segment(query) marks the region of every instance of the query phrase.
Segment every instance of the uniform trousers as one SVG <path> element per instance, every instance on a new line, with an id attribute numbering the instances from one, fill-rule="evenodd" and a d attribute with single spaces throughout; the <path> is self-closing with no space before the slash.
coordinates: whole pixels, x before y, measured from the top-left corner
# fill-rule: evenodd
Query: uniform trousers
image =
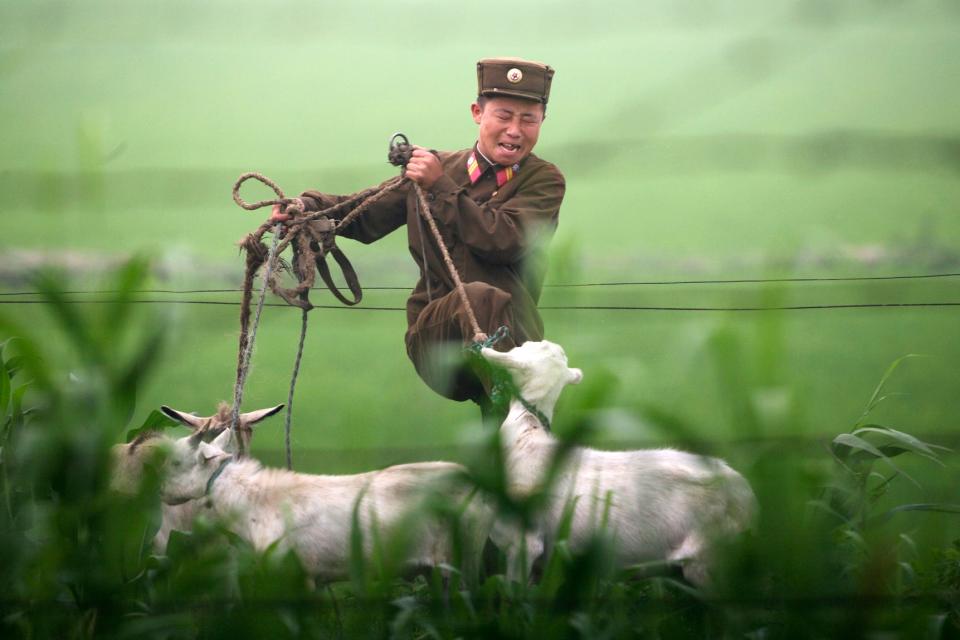
<path id="1" fill-rule="evenodd" d="M 486 418 L 490 408 L 489 400 L 490 380 L 483 367 L 477 367 L 475 362 L 465 356 L 463 347 L 472 340 L 474 333 L 465 308 L 457 291 L 452 291 L 429 302 L 406 332 L 407 353 L 423 381 L 440 395 L 457 401 L 472 400 L 479 404 Z M 499 288 L 483 282 L 465 283 L 466 294 L 481 330 L 489 336 L 505 325 L 510 333 L 495 345 L 496 350 L 506 351 L 524 342 L 527 336 L 519 335 L 515 321 L 511 294 Z"/>

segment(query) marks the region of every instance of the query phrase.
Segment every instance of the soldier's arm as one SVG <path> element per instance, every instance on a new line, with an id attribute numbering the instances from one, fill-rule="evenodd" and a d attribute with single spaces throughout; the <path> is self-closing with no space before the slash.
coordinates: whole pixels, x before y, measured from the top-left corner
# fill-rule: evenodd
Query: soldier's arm
<path id="1" fill-rule="evenodd" d="M 406 211 L 405 204 L 407 188 L 401 187 L 385 195 L 347 226 L 339 229 L 336 234 L 366 243 L 371 243 L 385 236 L 405 223 Z M 334 206 L 352 197 L 352 195 L 334 195 L 311 190 L 305 192 L 299 196 L 303 202 L 305 212 L 314 212 Z M 275 222 L 289 219 L 276 205 L 270 219 Z M 342 220 L 351 210 L 347 209 L 333 213 L 331 217 L 336 220 Z M 384 186 L 386 182 L 379 186 Z"/>

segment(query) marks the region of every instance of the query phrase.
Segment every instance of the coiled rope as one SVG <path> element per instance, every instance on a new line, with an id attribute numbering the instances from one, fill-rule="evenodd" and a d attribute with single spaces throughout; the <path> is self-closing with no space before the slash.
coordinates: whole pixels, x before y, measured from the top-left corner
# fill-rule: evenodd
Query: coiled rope
<path id="1" fill-rule="evenodd" d="M 285 223 L 265 222 L 241 242 L 241 250 L 246 251 L 246 266 L 241 303 L 239 345 L 231 429 L 238 430 L 240 409 L 255 337 L 268 287 L 289 304 L 301 308 L 301 330 L 288 395 L 285 418 L 285 447 L 287 468 L 292 469 L 291 431 L 294 395 L 308 326 L 308 313 L 313 307 L 308 298 L 318 271 L 330 290 L 343 304 L 354 305 L 361 301 L 362 290 L 350 263 L 335 245 L 334 237 L 336 229 L 347 225 L 371 205 L 401 184 L 399 177 L 379 188 L 365 190 L 327 209 L 305 214 L 303 199 L 286 197 L 276 183 L 261 174 L 252 172 L 240 175 L 233 188 L 233 199 L 242 209 L 253 210 L 268 206 L 280 205 L 286 213 L 294 215 L 294 219 Z M 244 202 L 238 193 L 242 184 L 249 179 L 258 180 L 272 189 L 278 198 L 250 203 Z M 350 300 L 341 294 L 332 281 L 324 259 L 330 252 L 341 267 L 355 299 Z M 252 326 L 250 321 L 253 281 L 256 273 L 265 263 L 263 282 Z M 277 265 L 294 273 L 299 285 L 292 289 L 282 287 L 277 276 Z M 328 216 L 354 205 L 354 209 L 337 225 Z M 285 264 L 280 256 L 285 248 L 293 245 L 293 264 Z M 261 238 L 269 230 L 273 235 L 273 245 L 268 251 Z M 242 456 L 242 440 L 237 438 Z"/>
<path id="2" fill-rule="evenodd" d="M 302 198 L 287 198 L 276 183 L 259 173 L 250 172 L 240 175 L 233 187 L 233 199 L 242 208 L 250 211 L 279 204 L 283 213 L 293 216 L 290 220 L 276 224 L 268 220 L 241 241 L 241 250 L 246 251 L 246 268 L 241 302 L 239 346 L 231 429 L 238 430 L 240 409 L 257 329 L 268 288 L 291 305 L 302 310 L 301 332 L 288 395 L 285 423 L 285 444 L 287 468 L 292 469 L 291 423 L 294 394 L 307 332 L 307 314 L 313 307 L 308 297 L 318 272 L 332 293 L 344 304 L 355 305 L 362 299 L 362 290 L 351 265 L 335 244 L 335 236 L 383 197 L 409 182 L 414 190 L 419 215 L 428 225 L 453 281 L 474 334 L 471 348 L 477 355 L 483 346 L 491 346 L 507 334 L 504 326 L 491 338 L 481 330 L 464 286 L 430 210 L 421 186 L 403 175 L 414 149 L 404 134 L 398 133 L 391 138 L 388 154 L 389 163 L 401 167 L 401 175 L 378 186 L 364 190 L 328 208 L 307 213 Z M 240 187 L 249 179 L 258 180 L 273 190 L 277 198 L 247 204 L 239 195 Z M 342 269 L 354 299 L 349 301 L 334 285 L 327 268 L 325 256 L 331 253 Z M 250 321 L 253 281 L 257 272 L 264 265 L 263 283 L 252 325 Z M 293 288 L 283 288 L 278 274 L 280 270 L 292 271 L 299 284 Z M 293 259 L 289 265 L 279 257 L 288 246 L 292 247 Z M 268 231 L 274 235 L 269 251 L 262 239 Z M 338 222 L 332 216 L 349 209 L 348 213 Z M 237 438 L 242 456 L 242 440 Z"/>

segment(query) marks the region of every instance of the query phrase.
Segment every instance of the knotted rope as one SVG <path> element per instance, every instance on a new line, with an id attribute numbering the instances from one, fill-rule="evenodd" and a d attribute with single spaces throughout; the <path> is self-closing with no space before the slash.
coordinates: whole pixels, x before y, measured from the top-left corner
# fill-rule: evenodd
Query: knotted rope
<path id="1" fill-rule="evenodd" d="M 362 291 L 352 266 L 335 244 L 336 230 L 347 226 L 377 201 L 403 184 L 402 178 L 398 177 L 378 187 L 365 190 L 321 211 L 306 213 L 303 200 L 299 198 L 287 198 L 277 184 L 259 173 L 250 172 L 241 175 L 233 186 L 233 199 L 244 210 L 253 210 L 278 204 L 293 219 L 284 223 L 274 224 L 268 220 L 241 241 L 241 250 L 246 251 L 246 268 L 241 303 L 239 348 L 231 426 L 235 431 L 239 426 L 239 414 L 254 341 L 268 287 L 288 303 L 301 309 L 301 330 L 287 401 L 285 421 L 285 443 L 287 467 L 292 469 L 291 425 L 294 394 L 304 347 L 308 323 L 307 314 L 313 307 L 308 297 L 318 272 L 332 293 L 344 304 L 355 305 L 361 301 Z M 242 184 L 251 179 L 258 180 L 273 190 L 278 198 L 248 204 L 238 195 Z M 327 253 L 332 254 L 342 270 L 355 299 L 347 299 L 334 284 L 325 260 Z M 249 320 L 254 276 L 266 262 L 257 310 L 252 327 Z M 282 287 L 277 272 L 278 265 L 294 274 L 299 283 L 293 288 Z M 291 265 L 286 263 L 279 257 L 288 246 L 292 246 L 293 258 Z M 330 216 L 353 206 L 352 210 L 337 224 Z M 268 250 L 262 239 L 269 230 L 273 235 L 272 247 Z M 242 441 L 238 438 L 242 455 Z"/>
<path id="2" fill-rule="evenodd" d="M 233 406 L 231 416 L 231 426 L 240 456 L 245 455 L 243 438 L 239 436 L 239 416 L 243 393 L 250 362 L 257 329 L 264 304 L 267 285 L 271 278 L 273 267 L 277 253 L 280 225 L 274 227 L 274 240 L 268 253 L 266 270 L 254 320 L 253 326 L 248 338 L 246 328 L 249 318 L 249 306 L 252 283 L 252 277 L 248 279 L 250 286 L 245 288 L 243 298 L 246 303 L 241 306 L 244 311 L 241 322 L 244 327 L 241 335 Z M 247 254 L 248 270 L 251 262 L 250 253 Z"/>

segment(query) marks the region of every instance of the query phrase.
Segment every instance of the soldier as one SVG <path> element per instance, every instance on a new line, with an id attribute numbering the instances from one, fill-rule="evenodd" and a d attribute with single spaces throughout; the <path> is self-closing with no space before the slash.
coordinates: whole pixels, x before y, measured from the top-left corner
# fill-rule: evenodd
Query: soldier
<path id="1" fill-rule="evenodd" d="M 546 266 L 543 246 L 555 230 L 565 189 L 564 177 L 556 167 L 532 154 L 542 127 L 554 70 L 545 64 L 512 58 L 493 58 L 477 62 L 478 96 L 470 108 L 479 136 L 472 148 L 450 152 L 435 152 L 415 146 L 404 175 L 420 185 L 464 286 L 481 330 L 491 336 L 500 326 L 507 326 L 510 335 L 495 346 L 505 351 L 528 340 L 542 340 L 545 331 L 536 307 Z M 421 378 L 437 393 L 457 401 L 472 400 L 480 404 L 485 417 L 495 420 L 484 386 L 490 384 L 461 358 L 449 358 L 453 346 L 458 353 L 473 337 L 473 330 L 435 240 L 419 214 L 414 189 L 404 187 L 389 194 L 337 234 L 369 244 L 406 224 L 410 251 L 422 274 L 406 305 L 408 326 L 405 339 L 407 352 Z M 325 209 L 347 197 L 308 191 L 301 195 L 306 211 Z M 276 223 L 289 218 L 276 207 L 271 218 Z"/>

